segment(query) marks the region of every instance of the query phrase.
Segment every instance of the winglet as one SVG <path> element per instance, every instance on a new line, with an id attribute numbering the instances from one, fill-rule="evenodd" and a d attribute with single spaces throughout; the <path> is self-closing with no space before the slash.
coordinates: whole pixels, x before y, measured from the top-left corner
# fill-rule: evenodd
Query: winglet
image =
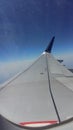
<path id="1" fill-rule="evenodd" d="M 54 41 L 55 37 L 53 37 L 50 42 L 48 46 L 45 51 L 46 52 L 47 52 L 51 53 Z"/>

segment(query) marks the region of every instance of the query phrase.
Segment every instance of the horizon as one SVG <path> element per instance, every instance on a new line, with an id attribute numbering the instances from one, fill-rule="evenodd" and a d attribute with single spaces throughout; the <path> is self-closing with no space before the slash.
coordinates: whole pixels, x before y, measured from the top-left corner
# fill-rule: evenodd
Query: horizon
<path id="1" fill-rule="evenodd" d="M 0 3 L 0 66 L 0 79 L 4 78 L 4 74 L 7 79 L 10 73 L 10 75 L 15 74 L 19 69 L 19 72 L 22 67 L 23 69 L 23 61 L 25 64 L 25 61 L 31 61 L 37 58 L 46 48 L 49 42 L 54 35 L 55 37 L 55 41 L 52 52 L 53 56 L 60 59 L 64 59 L 64 64 L 69 68 L 73 68 L 73 21 L 73 1 L 71 0 L 25 0 L 1 0 Z M 8 75 L 7 78 L 6 75 L 7 75 Z M 6 67 L 7 65 L 7 69 Z M 5 73 L 4 71 L 5 69 Z"/>

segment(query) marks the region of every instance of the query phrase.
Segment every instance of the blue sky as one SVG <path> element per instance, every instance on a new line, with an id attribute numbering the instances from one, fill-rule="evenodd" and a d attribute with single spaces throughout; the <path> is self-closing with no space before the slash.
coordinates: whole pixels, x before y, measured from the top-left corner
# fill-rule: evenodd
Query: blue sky
<path id="1" fill-rule="evenodd" d="M 34 59 L 40 55 L 46 47 L 48 44 L 48 43 L 52 36 L 55 36 L 55 42 L 52 53 L 54 54 L 54 56 L 63 58 L 68 67 L 73 67 L 73 60 L 72 62 L 73 56 L 73 1 L 71 0 L 0 0 L 0 63 L 6 65 L 7 64 L 11 66 L 10 63 L 19 62 L 23 63 L 24 60 L 30 60 Z"/>

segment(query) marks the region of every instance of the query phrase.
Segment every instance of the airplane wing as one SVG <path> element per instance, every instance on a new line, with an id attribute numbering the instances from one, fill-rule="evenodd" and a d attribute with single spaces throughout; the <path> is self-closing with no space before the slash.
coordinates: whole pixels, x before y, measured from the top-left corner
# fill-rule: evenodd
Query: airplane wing
<path id="1" fill-rule="evenodd" d="M 73 116 L 73 86 L 72 88 L 73 80 L 73 73 L 72 73 L 63 66 L 52 56 L 51 51 L 53 44 L 54 40 L 54 36 L 51 41 L 49 46 L 47 48 L 44 53 L 42 53 L 40 57 L 27 69 L 25 70 L 10 81 L 5 84 L 1 90 L 0 88 L 0 113 L 1 117 L 0 120 L 4 122 L 6 123 L 4 124 L 10 124 L 10 127 L 9 125 L 5 125 L 6 128 L 7 126 L 7 129 L 1 128 L 3 130 L 21 130 L 26 127 L 41 127 L 49 125 L 49 126 L 58 125 L 68 120 L 71 121 L 70 123 L 72 126 L 70 130 L 72 130 L 73 126 L 73 122 L 72 124 Z M 14 127 L 16 128 L 11 128 Z M 17 125 L 17 129 L 16 127 Z"/>

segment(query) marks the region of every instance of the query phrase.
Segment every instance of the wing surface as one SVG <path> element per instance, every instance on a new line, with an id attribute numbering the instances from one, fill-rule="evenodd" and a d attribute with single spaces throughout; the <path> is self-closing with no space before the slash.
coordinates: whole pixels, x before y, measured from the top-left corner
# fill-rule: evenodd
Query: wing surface
<path id="1" fill-rule="evenodd" d="M 37 124 L 40 125 L 49 124 L 60 123 L 72 117 L 73 117 L 73 73 L 70 72 L 67 68 L 63 66 L 50 54 L 54 40 L 54 37 L 53 37 L 50 43 L 50 44 L 42 55 L 27 69 L 21 73 L 19 74 L 12 80 L 3 86 L 1 90 L 0 88 L 0 114 L 8 120 L 15 123 L 16 124 L 25 126 L 25 125 L 29 126 L 33 124 L 33 125 Z M 72 127 L 73 129 L 73 124 Z"/>
<path id="2" fill-rule="evenodd" d="M 58 120 L 57 117 L 53 104 L 49 90 L 49 87 L 47 74 L 46 59 L 45 60 L 46 56 L 47 55 L 43 54 L 25 71 L 18 76 L 11 82 L 6 85 L 0 92 L 0 113 L 5 117 L 11 121 L 14 122 L 18 123 L 25 122 L 48 121 L 54 120 L 56 121 Z"/>

